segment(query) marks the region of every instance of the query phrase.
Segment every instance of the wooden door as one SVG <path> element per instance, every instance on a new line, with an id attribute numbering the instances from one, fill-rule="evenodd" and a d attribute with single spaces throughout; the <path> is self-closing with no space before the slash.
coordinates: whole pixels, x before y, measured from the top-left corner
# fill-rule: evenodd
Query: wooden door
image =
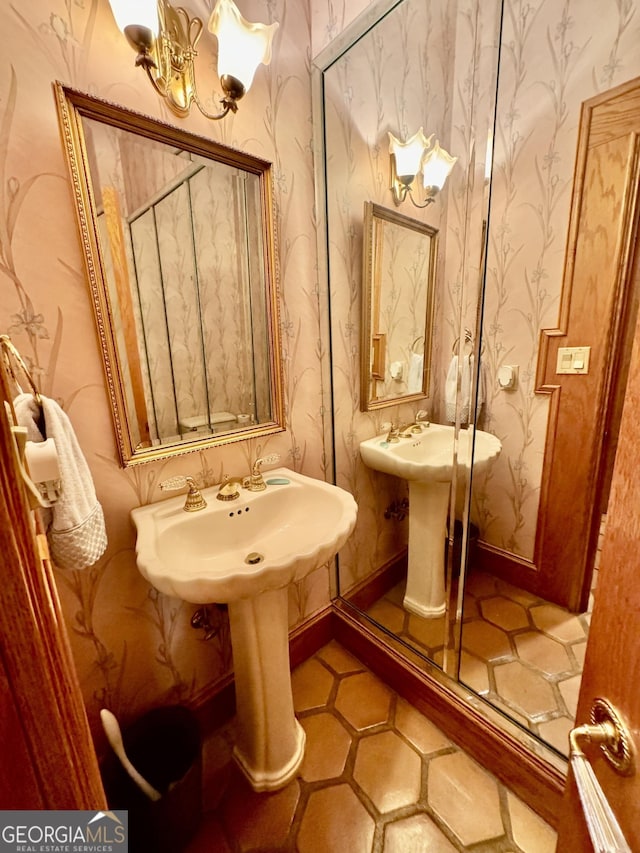
<path id="1" fill-rule="evenodd" d="M 16 457 L 9 423 L 3 401 L 9 398 L 4 372 L 0 365 L 0 753 L 0 809 L 105 809 L 106 803 L 97 762 L 50 565 L 40 557 Z"/>
<path id="2" fill-rule="evenodd" d="M 613 474 L 607 524 L 577 715 L 577 725 L 589 722 L 589 713 L 595 697 L 606 698 L 615 706 L 629 727 L 635 742 L 636 754 L 640 753 L 640 324 L 637 323 Z M 628 777 L 619 776 L 600 755 L 599 747 L 586 747 L 585 752 L 591 758 L 594 769 L 632 850 L 640 852 L 640 760 L 637 754 L 635 775 Z M 574 782 L 570 773 L 561 817 L 557 850 L 575 853 L 591 853 L 592 849 Z M 636 262 L 640 252 L 640 246 L 636 246 Z"/>

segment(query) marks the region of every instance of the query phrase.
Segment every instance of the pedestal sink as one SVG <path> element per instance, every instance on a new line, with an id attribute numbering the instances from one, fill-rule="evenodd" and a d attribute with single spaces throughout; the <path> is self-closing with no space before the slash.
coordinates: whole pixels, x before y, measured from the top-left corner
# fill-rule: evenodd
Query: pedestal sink
<path id="1" fill-rule="evenodd" d="M 446 609 L 445 590 L 444 547 L 447 531 L 450 491 L 454 467 L 454 426 L 432 424 L 420 426 L 421 433 L 399 438 L 397 443 L 389 442 L 385 433 L 360 443 L 361 456 L 367 467 L 406 479 L 409 483 L 409 533 L 407 582 L 404 605 L 407 610 L 425 618 L 433 618 L 442 615 Z M 457 455 L 457 490 L 463 494 L 467 475 L 471 465 L 473 438 L 473 472 L 479 472 L 501 452 L 501 442 L 489 433 L 470 428 L 459 432 Z"/>
<path id="2" fill-rule="evenodd" d="M 304 756 L 304 731 L 294 716 L 288 649 L 288 584 L 299 580 L 332 558 L 346 542 L 356 523 L 357 506 L 352 496 L 343 489 L 280 467 L 264 474 L 268 488 L 257 493 L 242 489 L 239 497 L 229 501 L 216 500 L 217 487 L 201 490 L 208 506 L 196 512 L 184 512 L 185 495 L 134 509 L 131 514 L 137 532 L 136 555 L 138 568 L 145 578 L 161 592 L 195 604 L 228 603 L 235 676 L 238 735 L 233 755 L 256 791 L 274 790 L 287 784 L 295 774 Z"/>

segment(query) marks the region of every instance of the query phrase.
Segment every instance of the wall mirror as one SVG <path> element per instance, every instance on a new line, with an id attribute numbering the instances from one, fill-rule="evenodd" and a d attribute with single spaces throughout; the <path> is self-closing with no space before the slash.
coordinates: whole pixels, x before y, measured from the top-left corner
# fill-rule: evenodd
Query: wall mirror
<path id="1" fill-rule="evenodd" d="M 420 399 L 428 395 L 429 385 L 436 257 L 437 253 L 437 230 L 429 225 L 367 200 L 364 206 L 364 219 L 361 345 L 361 409 L 365 411 Z"/>
<path id="2" fill-rule="evenodd" d="M 443 488 L 449 490 L 450 501 L 441 539 L 445 558 L 445 594 L 440 613 L 421 614 L 408 606 L 406 592 L 412 570 L 427 578 L 426 547 L 414 562 L 406 557 L 411 549 L 411 513 L 420 505 L 405 478 L 370 470 L 362 461 L 359 444 L 385 432 L 385 423 L 410 424 L 418 408 L 428 408 L 432 426 L 449 426 L 454 435 L 458 463 L 470 440 L 497 439 L 499 446 L 508 442 L 501 422 L 485 415 L 476 423 L 475 408 L 484 413 L 496 398 L 513 407 L 520 396 L 499 386 L 486 345 L 495 328 L 482 322 L 486 283 L 486 236 L 501 233 L 502 221 L 490 226 L 491 144 L 496 108 L 502 3 L 475 3 L 455 8 L 444 0 L 381 0 L 318 57 L 315 96 L 317 100 L 319 184 L 324 189 L 327 275 L 330 285 L 336 481 L 358 496 L 359 516 L 355 532 L 339 556 L 337 590 L 352 615 L 410 657 L 454 690 L 461 682 L 477 694 L 470 702 L 532 749 L 564 768 L 564 761 L 541 744 L 550 738 L 536 718 L 531 725 L 514 709 L 527 700 L 528 650 L 516 661 L 517 642 L 507 635 L 513 612 L 521 613 L 505 594 L 508 587 L 499 576 L 495 550 L 484 546 L 499 518 L 488 516 L 480 498 L 493 487 L 492 476 L 506 451 L 485 460 L 475 443 L 473 461 L 453 467 Z M 421 126 L 459 159 L 438 199 L 421 212 L 405 205 L 398 209 L 426 223 L 438 264 L 433 264 L 432 319 L 425 336 L 426 402 L 390 394 L 386 402 L 373 385 L 397 357 L 381 351 L 376 300 L 376 251 L 388 221 L 372 233 L 361 225 L 363 207 L 377 224 L 377 213 L 393 206 L 389 185 L 388 133 L 399 129 L 405 137 Z M 493 685 L 507 680 L 508 701 L 497 701 Z M 512 318 L 500 315 L 494 327 L 511 329 Z M 510 349 L 498 354 L 508 363 L 512 357 Z M 419 322 L 423 324 L 428 309 L 419 308 Z M 475 373 L 480 352 L 482 373 Z M 525 633 L 528 623 L 513 629 Z M 470 421 L 474 429 L 460 429 Z"/>
<path id="3" fill-rule="evenodd" d="M 270 163 L 58 84 L 54 84 L 62 135 L 72 182 L 88 280 L 92 296 L 122 466 L 283 430 L 284 422 L 278 317 L 277 271 Z"/>

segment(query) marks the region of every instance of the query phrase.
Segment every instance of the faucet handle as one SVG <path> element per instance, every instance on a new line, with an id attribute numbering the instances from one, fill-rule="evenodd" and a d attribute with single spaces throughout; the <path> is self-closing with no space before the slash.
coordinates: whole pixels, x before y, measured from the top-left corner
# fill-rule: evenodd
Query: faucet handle
<path id="1" fill-rule="evenodd" d="M 278 453 L 274 453 L 257 459 L 256 460 L 253 465 L 252 474 L 258 474 L 261 464 L 271 464 L 276 463 L 280 461 L 280 456 Z"/>
<path id="2" fill-rule="evenodd" d="M 160 489 L 164 491 L 179 490 L 189 485 L 189 481 L 194 482 L 193 478 L 180 475 L 176 475 L 159 483 Z"/>
<path id="3" fill-rule="evenodd" d="M 206 500 L 203 498 L 193 477 L 187 476 L 177 475 L 159 483 L 161 489 L 166 491 L 177 490 L 188 486 L 188 492 L 185 503 L 184 510 L 188 512 L 200 510 L 207 506 Z"/>
<path id="4" fill-rule="evenodd" d="M 280 461 L 280 456 L 277 452 L 269 455 L 256 459 L 253 465 L 251 475 L 243 480 L 243 485 L 251 491 L 255 492 L 266 489 L 266 484 L 261 473 L 260 468 L 262 464 L 271 464 Z"/>

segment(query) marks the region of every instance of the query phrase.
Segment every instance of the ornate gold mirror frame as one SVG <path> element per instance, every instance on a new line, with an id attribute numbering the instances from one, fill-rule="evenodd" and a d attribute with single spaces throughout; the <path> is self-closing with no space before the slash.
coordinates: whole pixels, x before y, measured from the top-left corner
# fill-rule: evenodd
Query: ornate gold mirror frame
<path id="1" fill-rule="evenodd" d="M 433 308 L 438 235 L 437 229 L 367 200 L 364 207 L 361 373 L 360 407 L 363 412 L 424 398 L 429 392 Z"/>
<path id="2" fill-rule="evenodd" d="M 271 163 L 56 83 L 54 87 L 64 150 L 67 158 L 87 277 L 92 298 L 121 465 L 127 466 L 248 438 L 254 438 L 284 430 L 283 384 L 280 351 L 277 260 L 274 230 Z"/>

